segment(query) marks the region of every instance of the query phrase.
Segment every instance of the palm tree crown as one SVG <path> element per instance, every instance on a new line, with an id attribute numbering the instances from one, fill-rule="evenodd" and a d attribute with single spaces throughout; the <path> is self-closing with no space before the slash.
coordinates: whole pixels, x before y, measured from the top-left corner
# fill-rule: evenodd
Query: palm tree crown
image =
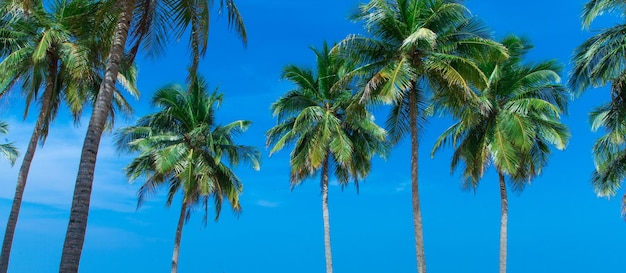
<path id="1" fill-rule="evenodd" d="M 106 55 L 108 40 L 96 36 L 104 33 L 91 31 L 95 29 L 103 31 L 113 27 L 110 21 L 99 20 L 100 4 L 92 4 L 86 0 L 53 2 L 47 11 L 42 2 L 37 0 L 29 16 L 17 15 L 2 21 L 4 30 L 0 32 L 0 39 L 4 43 L 0 53 L 4 58 L 0 64 L 0 70 L 5 71 L 0 77 L 0 96 L 18 87 L 23 91 L 26 102 L 26 116 L 33 101 L 42 100 L 45 94 L 39 94 L 49 88 L 49 106 L 44 109 L 46 117 L 45 122 L 42 126 L 41 138 L 42 142 L 47 137 L 49 124 L 56 116 L 63 102 L 68 106 L 75 120 L 79 120 L 85 101 L 94 102 L 97 95 L 98 87 L 103 77 L 104 61 L 101 55 Z M 120 71 L 118 83 L 136 98 L 139 94 L 136 86 L 136 67 L 126 64 Z M 124 114 L 132 113 L 132 109 L 120 91 L 116 89 L 113 102 L 116 107 L 109 110 L 109 123 L 113 122 L 116 108 Z"/>
<path id="2" fill-rule="evenodd" d="M 216 222 L 219 217 L 224 199 L 228 201 L 233 211 L 237 212 L 241 210 L 239 199 L 242 189 L 241 182 L 232 169 L 242 162 L 250 163 L 255 170 L 260 169 L 260 152 L 255 147 L 239 145 L 234 142 L 234 137 L 242 133 L 250 126 L 251 122 L 240 120 L 221 126 L 216 123 L 215 111 L 224 97 L 217 93 L 207 94 L 205 81 L 197 78 L 187 89 L 177 85 L 169 86 L 157 91 L 153 98 L 153 104 L 161 108 L 158 112 L 141 118 L 135 126 L 123 128 L 118 134 L 117 144 L 120 150 L 140 153 L 126 168 L 126 173 L 131 181 L 145 176 L 145 181 L 139 190 L 138 207 L 142 204 L 145 198 L 164 186 L 168 188 L 167 206 L 171 204 L 176 194 L 182 193 L 182 204 L 177 232 L 172 263 L 172 272 L 177 272 L 178 255 L 183 223 L 189 216 L 194 206 L 200 206 L 205 214 L 204 219 L 206 224 L 210 205 L 209 200 L 213 199 Z"/>
<path id="3" fill-rule="evenodd" d="M 435 143 L 434 152 L 450 141 L 455 148 L 451 168 L 457 168 L 460 159 L 465 162 L 464 176 L 468 179 L 468 186 L 475 187 L 487 167 L 492 163 L 498 171 L 510 176 L 515 181 L 524 182 L 540 173 L 549 152 L 547 144 L 552 144 L 558 149 L 564 149 L 569 139 L 569 130 L 558 120 L 567 107 L 567 90 L 559 83 L 560 79 L 558 74 L 561 69 L 554 61 L 547 61 L 534 64 L 523 64 L 523 59 L 532 46 L 527 40 L 510 35 L 501 42 L 509 49 L 510 58 L 501 60 L 487 59 L 479 65 L 489 77 L 488 88 L 476 91 L 476 98 L 469 103 L 461 103 L 449 94 L 445 94 L 435 97 L 435 105 L 442 110 L 449 110 L 459 121 L 444 132 Z M 515 185 L 521 187 L 524 183 Z"/>
<path id="4" fill-rule="evenodd" d="M 335 167 L 334 172 L 341 184 L 349 183 L 351 176 L 357 184 L 359 179 L 364 177 L 370 171 L 370 159 L 375 153 L 384 154 L 386 132 L 375 124 L 372 116 L 363 106 L 355 101 L 354 92 L 344 86 L 349 68 L 344 61 L 329 52 L 326 43 L 321 51 L 313 49 L 317 58 L 317 76 L 310 70 L 291 65 L 284 68 L 283 77 L 296 85 L 296 89 L 287 93 L 270 106 L 279 123 L 267 132 L 267 145 L 272 147 L 271 154 L 291 143 L 295 143 L 290 162 L 292 187 L 298 184 L 305 179 L 316 175 L 326 159 Z"/>
<path id="5" fill-rule="evenodd" d="M 241 162 L 251 163 L 255 170 L 260 169 L 260 152 L 255 147 L 238 145 L 234 141 L 234 137 L 242 133 L 251 125 L 250 121 L 240 120 L 221 126 L 216 123 L 215 111 L 223 99 L 223 95 L 216 92 L 209 95 L 206 92 L 206 83 L 201 79 L 197 79 L 192 85 L 189 93 L 177 84 L 157 90 L 153 98 L 153 104 L 161 108 L 159 112 L 141 118 L 135 126 L 123 128 L 118 134 L 117 145 L 121 150 L 140 153 L 126 168 L 126 172 L 131 181 L 145 175 L 146 181 L 139 190 L 138 206 L 150 194 L 166 183 L 169 183 L 168 199 L 167 203 L 169 206 L 176 193 L 183 192 L 184 203 L 193 204 L 200 203 L 207 207 L 208 197 L 213 196 L 217 220 L 224 198 L 228 200 L 235 211 L 239 211 L 240 207 L 238 197 L 242 189 L 241 182 L 229 165 L 235 167 Z"/>
<path id="6" fill-rule="evenodd" d="M 490 33 L 477 18 L 472 16 L 467 8 L 456 1 L 442 0 L 397 0 L 393 1 L 381 0 L 374 0 L 360 6 L 359 12 L 353 15 L 353 19 L 363 21 L 366 29 L 373 37 L 350 35 L 340 43 L 336 50 L 361 65 L 354 73 L 363 76 L 368 80 L 363 95 L 365 99 L 373 95 L 388 103 L 401 106 L 408 98 L 408 94 L 415 90 L 423 91 L 427 89 L 436 90 L 455 88 L 472 96 L 470 85 L 484 86 L 488 79 L 475 64 L 474 59 L 482 53 L 496 50 L 505 56 L 507 50 L 499 44 L 488 39 Z M 405 130 L 396 130 L 398 135 L 392 135 L 397 140 Z"/>

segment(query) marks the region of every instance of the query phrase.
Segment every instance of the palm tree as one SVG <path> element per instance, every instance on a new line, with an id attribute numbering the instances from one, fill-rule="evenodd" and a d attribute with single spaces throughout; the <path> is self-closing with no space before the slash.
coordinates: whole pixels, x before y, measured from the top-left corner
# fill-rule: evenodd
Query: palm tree
<path id="1" fill-rule="evenodd" d="M 169 0 L 156 1 L 148 0 L 120 0 L 118 1 L 108 1 L 112 10 L 105 10 L 116 15 L 116 25 L 106 65 L 105 73 L 92 112 L 84 142 L 77 176 L 68 226 L 65 238 L 60 267 L 60 272 L 74 273 L 78 271 L 86 231 L 95 166 L 99 145 L 104 128 L 108 110 L 111 103 L 120 66 L 124 64 L 124 57 L 126 41 L 130 33 L 132 45 L 130 52 L 131 61 L 141 46 L 150 50 L 156 54 L 162 51 L 167 37 L 168 28 L 173 28 L 179 38 L 190 25 L 193 30 L 190 39 L 193 60 L 190 69 L 190 75 L 194 76 L 197 66 L 197 61 L 206 50 L 206 46 L 208 42 L 209 16 L 213 1 L 191 1 Z M 240 14 L 233 0 L 219 0 L 220 8 L 226 8 L 229 23 L 246 42 L 246 34 Z"/>
<path id="2" fill-rule="evenodd" d="M 224 98 L 217 90 L 210 95 L 206 93 L 206 83 L 200 79 L 196 79 L 188 89 L 178 85 L 168 86 L 157 91 L 153 97 L 153 104 L 161 108 L 158 112 L 141 118 L 136 125 L 121 129 L 118 134 L 117 144 L 120 150 L 140 153 L 126 168 L 126 174 L 132 182 L 143 176 L 147 179 L 138 191 L 138 206 L 151 194 L 164 186 L 168 187 L 168 197 L 165 205 L 170 206 L 176 194 L 182 193 L 182 204 L 176 232 L 172 262 L 172 273 L 177 272 L 179 250 L 183 225 L 190 215 L 194 206 L 201 206 L 205 213 L 205 222 L 208 216 L 209 199 L 213 198 L 216 214 L 214 220 L 218 220 L 224 198 L 228 201 L 235 212 L 240 212 L 239 196 L 242 191 L 242 184 L 231 168 L 242 162 L 251 163 L 255 171 L 260 169 L 260 153 L 256 147 L 239 145 L 234 142 L 234 137 L 244 132 L 251 125 L 250 121 L 240 120 L 221 126 L 216 124 L 215 111 Z"/>
<path id="3" fill-rule="evenodd" d="M 505 49 L 499 44 L 488 39 L 488 33 L 481 23 L 471 16 L 469 10 L 457 1 L 451 0 L 372 0 L 368 3 L 362 4 L 353 18 L 362 21 L 372 38 L 359 35 L 350 35 L 336 47 L 337 51 L 351 59 L 355 59 L 360 66 L 353 74 L 364 77 L 367 82 L 363 91 L 362 101 L 380 100 L 393 106 L 386 123 L 392 143 L 396 143 L 410 132 L 411 146 L 411 183 L 413 218 L 415 236 L 417 268 L 419 273 L 426 273 L 426 266 L 421 213 L 418 188 L 418 131 L 424 116 L 424 110 L 421 106 L 427 101 L 427 91 L 455 90 L 459 97 L 468 100 L 474 96 L 470 89 L 471 85 L 485 86 L 487 78 L 472 60 L 478 55 L 495 50 L 501 54 L 506 55 Z"/>
<path id="4" fill-rule="evenodd" d="M 0 155 L 11 162 L 11 165 L 13 165 L 19 155 L 19 153 L 15 146 L 11 143 L 7 143 L 3 144 L 0 144 Z M 8 124 L 2 121 L 0 121 L 0 135 L 9 133 L 8 132 Z"/>
<path id="5" fill-rule="evenodd" d="M 289 80 L 295 85 L 295 89 L 287 93 L 270 106 L 279 123 L 267 132 L 267 145 L 272 147 L 270 154 L 283 149 L 286 145 L 295 144 L 290 157 L 292 188 L 309 178 L 321 174 L 322 207 L 326 266 L 326 273 L 332 273 L 332 259 L 330 237 L 330 223 L 328 207 L 328 197 L 329 177 L 332 172 L 343 186 L 353 179 L 356 184 L 369 173 L 371 166 L 371 159 L 374 154 L 386 155 L 388 149 L 385 142 L 386 132 L 373 122 L 373 117 L 355 98 L 354 93 L 345 86 L 350 80 L 345 73 L 350 70 L 343 60 L 331 54 L 326 43 L 321 51 L 312 48 L 317 58 L 317 72 L 292 65 L 286 66 L 283 71 L 283 78 Z"/>
<path id="6" fill-rule="evenodd" d="M 610 83 L 610 90 L 611 100 L 593 110 L 590 115 L 593 130 L 604 129 L 605 134 L 595 142 L 593 149 L 595 168 L 592 178 L 592 183 L 598 196 L 610 197 L 615 195 L 626 178 L 626 140 L 624 136 L 626 132 L 626 72 L 624 68 L 626 51 L 622 46 L 626 41 L 626 24 L 619 24 L 613 27 L 605 29 L 586 41 L 576 49 L 573 59 L 574 67 L 569 83 L 570 87 L 576 94 L 580 94 L 590 87 L 601 87 Z M 606 11 L 622 11 L 626 9 L 626 5 L 623 1 L 607 0 L 595 0 L 587 3 L 582 12 L 583 28 L 588 28 L 595 18 Z M 626 218 L 626 193 L 623 198 L 622 213 Z"/>
<path id="7" fill-rule="evenodd" d="M 558 83 L 560 67 L 553 60 L 530 65 L 522 62 L 526 54 L 532 47 L 527 40 L 510 35 L 501 42 L 509 49 L 510 59 L 487 58 L 480 65 L 486 75 L 490 75 L 487 87 L 481 90 L 477 90 L 475 99 L 469 102 L 464 102 L 450 94 L 441 93 L 434 99 L 441 109 L 449 110 L 459 121 L 446 130 L 437 140 L 433 149 L 433 153 L 450 141 L 454 147 L 454 151 L 451 162 L 451 170 L 457 168 L 460 161 L 464 163 L 465 186 L 475 189 L 488 166 L 493 165 L 498 175 L 501 195 L 500 260 L 500 273 L 506 273 L 508 204 L 505 180 L 508 180 L 513 189 L 520 190 L 533 178 L 540 174 L 547 162 L 550 151 L 548 144 L 552 144 L 558 149 L 564 149 L 569 139 L 569 132 L 566 126 L 560 123 L 560 116 L 567 108 L 567 90 Z"/>
<path id="8" fill-rule="evenodd" d="M 29 16 L 31 12 L 37 5 L 37 0 L 4 0 L 0 5 L 0 10 L 4 16 L 10 17 L 19 14 L 25 16 Z"/>
<path id="9" fill-rule="evenodd" d="M 102 61 L 94 58 L 95 56 L 89 48 L 98 44 L 93 41 L 87 41 L 82 35 L 84 28 L 95 29 L 106 29 L 102 21 L 92 20 L 96 5 L 91 4 L 86 0 L 81 1 L 57 1 L 49 6 L 50 12 L 46 11 L 42 1 L 34 1 L 35 5 L 28 16 L 21 16 L 17 11 L 9 18 L 2 20 L 3 31 L 0 32 L 0 37 L 3 42 L 0 53 L 4 58 L 0 64 L 0 70 L 4 72 L 0 76 L 0 96 L 13 89 L 21 88 L 25 95 L 26 103 L 25 118 L 29 113 L 29 105 L 35 101 L 39 102 L 41 106 L 18 176 L 15 196 L 5 232 L 0 259 L 0 272 L 7 272 L 13 238 L 30 167 L 39 142 L 43 144 L 48 134 L 50 124 L 55 118 L 60 107 L 63 102 L 68 105 L 77 122 L 85 102 L 94 100 L 101 79 Z M 121 84 L 136 97 L 137 91 L 134 85 L 136 71 L 131 67 L 126 67 L 121 71 L 125 74 L 119 77 Z M 116 88 L 114 103 L 123 113 L 131 113 L 131 107 Z M 114 113 L 112 109 L 108 114 L 110 123 L 113 119 Z M 1 6 L 3 10 L 11 7 Z M 21 82 L 21 86 L 16 85 Z"/>

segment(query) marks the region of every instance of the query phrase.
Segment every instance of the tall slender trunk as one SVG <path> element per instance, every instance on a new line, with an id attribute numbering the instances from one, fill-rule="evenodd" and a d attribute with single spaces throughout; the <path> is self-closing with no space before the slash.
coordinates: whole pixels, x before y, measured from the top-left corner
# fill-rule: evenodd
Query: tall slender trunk
<path id="1" fill-rule="evenodd" d="M 0 273 L 6 273 L 8 269 L 12 244 L 17 223 L 27 179 L 32 161 L 37 148 L 43 126 L 46 119 L 49 114 L 52 100 L 52 96 L 56 83 L 58 64 L 58 60 L 53 54 L 49 54 L 50 59 L 49 68 L 49 73 L 46 80 L 46 84 L 41 103 L 41 108 L 19 171 L 17 181 L 16 189 L 2 245 L 2 252 L 0 256 Z"/>
<path id="2" fill-rule="evenodd" d="M 178 222 L 175 238 L 173 251 L 172 262 L 172 266 L 171 273 L 177 273 L 178 271 L 178 261 L 180 249 L 180 244 L 182 235 L 182 231 L 184 224 L 186 216 L 187 203 L 183 202 Z"/>
<path id="3" fill-rule="evenodd" d="M 193 89 L 194 81 L 196 80 L 199 63 L 200 59 L 199 38 L 199 19 L 197 14 L 193 14 L 191 20 L 191 55 L 192 59 L 191 60 L 191 64 L 189 68 L 189 82 L 190 80 L 189 90 Z"/>
<path id="4" fill-rule="evenodd" d="M 99 145 L 111 104 L 120 64 L 124 51 L 125 44 L 128 34 L 133 11 L 135 4 L 135 0 L 121 0 L 120 4 L 121 12 L 118 19 L 112 47 L 106 68 L 105 76 L 101 84 L 96 100 L 88 127 L 81 154 L 80 162 L 75 187 L 69 221 L 60 264 L 60 273 L 74 273 L 78 271 L 87 225 L 93 179 Z"/>
<path id="5" fill-rule="evenodd" d="M 321 185 L 322 193 L 322 209 L 323 215 L 324 237 L 325 254 L 326 268 L 326 273 L 333 273 L 332 262 L 331 242 L 330 235 L 330 219 L 328 205 L 328 198 L 329 176 L 329 159 L 327 155 L 324 161 L 322 169 Z"/>
<path id="6" fill-rule="evenodd" d="M 508 206 L 507 191 L 504 176 L 502 172 L 498 171 L 500 188 L 501 200 L 501 214 L 500 237 L 500 246 L 499 269 L 499 273 L 506 273 L 507 253 L 507 240 L 508 210 Z"/>
<path id="7" fill-rule="evenodd" d="M 418 185 L 418 153 L 419 145 L 418 140 L 417 117 L 418 116 L 416 87 L 410 89 L 409 95 L 410 109 L 410 121 L 411 143 L 411 186 L 412 200 L 413 218 L 416 248 L 416 257 L 418 269 L 418 273 L 426 273 L 426 267 L 424 243 L 421 212 L 420 207 Z"/>

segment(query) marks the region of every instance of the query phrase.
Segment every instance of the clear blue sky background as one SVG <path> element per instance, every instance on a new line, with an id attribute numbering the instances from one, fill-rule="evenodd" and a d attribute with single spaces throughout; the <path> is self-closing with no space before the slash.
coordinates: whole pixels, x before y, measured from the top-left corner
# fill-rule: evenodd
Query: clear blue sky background
<path id="1" fill-rule="evenodd" d="M 263 164 L 260 173 L 239 167 L 238 172 L 245 185 L 242 201 L 244 211 L 238 219 L 225 209 L 219 222 L 202 226 L 202 212 L 196 213 L 184 229 L 180 262 L 180 272 L 241 273 L 318 273 L 324 269 L 321 206 L 318 180 L 310 180 L 290 192 L 288 177 L 288 150 L 269 158 L 264 146 L 264 132 L 274 124 L 268 105 L 293 86 L 279 79 L 281 70 L 285 64 L 312 66 L 315 57 L 307 47 L 340 40 L 350 33 L 362 32 L 360 25 L 349 22 L 345 17 L 358 5 L 356 0 L 281 1 L 277 0 L 239 0 L 238 4 L 249 32 L 249 45 L 245 50 L 233 34 L 227 32 L 225 17 L 212 24 L 209 52 L 200 69 L 212 86 L 217 86 L 227 95 L 217 117 L 224 123 L 237 119 L 251 119 L 255 124 L 239 142 L 263 147 Z M 609 98 L 606 88 L 589 91 L 571 103 L 570 115 L 563 120 L 571 127 L 573 136 L 567 151 L 555 151 L 545 172 L 522 193 L 510 195 L 509 240 L 509 272 L 587 272 L 626 273 L 623 257 L 626 242 L 626 224 L 620 216 L 620 197 L 609 200 L 596 197 L 589 182 L 593 166 L 591 155 L 592 142 L 601 134 L 591 132 L 587 117 L 589 110 Z M 386 161 L 376 160 L 371 174 L 357 195 L 352 186 L 343 191 L 337 186 L 331 187 L 330 202 L 334 264 L 336 272 L 416 272 L 410 196 L 409 145 L 403 141 Z M 449 175 L 449 149 L 432 160 L 429 155 L 434 139 L 452 122 L 444 118 L 432 118 L 421 138 L 420 180 L 427 263 L 430 272 L 496 272 L 498 264 L 499 198 L 496 173 L 488 172 L 476 193 L 461 191 L 459 174 Z M 162 195 L 157 196 L 135 211 L 137 184 L 128 184 L 121 170 L 130 160 L 129 156 L 117 154 L 111 143 L 111 134 L 107 134 L 102 142 L 95 178 L 91 212 L 80 272 L 168 272 L 180 203 L 166 209 Z M 75 127 L 64 110 L 53 127 L 46 145 L 37 152 L 31 171 L 14 243 L 10 272 L 57 272 L 82 142 L 89 116 L 84 116 L 81 127 Z M 466 5 L 492 28 L 496 39 L 510 33 L 528 36 L 537 45 L 530 55 L 531 60 L 556 58 L 569 69 L 573 49 L 593 33 L 581 30 L 579 16 L 584 0 L 538 0 L 518 1 L 468 0 Z M 168 83 L 184 83 L 188 58 L 185 42 L 171 46 L 166 57 L 155 60 L 139 60 L 141 99 L 133 102 L 136 117 L 118 121 L 117 126 L 131 124 L 137 117 L 152 112 L 148 102 L 154 90 Z M 11 131 L 7 138 L 13 141 L 24 151 L 34 123 L 34 116 L 21 121 L 24 103 L 16 92 L 0 102 L 0 119 L 10 122 Z M 19 164 L 12 168 L 0 161 L 0 225 L 4 227 L 8 216 Z M 597 29 L 617 22 L 618 18 L 605 15 L 592 29 Z"/>

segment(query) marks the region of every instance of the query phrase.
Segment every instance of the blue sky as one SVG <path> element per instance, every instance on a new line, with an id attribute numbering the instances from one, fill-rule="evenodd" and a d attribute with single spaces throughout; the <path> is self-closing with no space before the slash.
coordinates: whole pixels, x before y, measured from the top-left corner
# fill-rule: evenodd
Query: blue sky
<path id="1" fill-rule="evenodd" d="M 184 229 L 179 266 L 181 272 L 238 273 L 270 272 L 275 273 L 299 272 L 306 273 L 320 272 L 324 269 L 321 206 L 318 180 L 310 180 L 290 192 L 289 185 L 288 150 L 269 157 L 264 147 L 264 132 L 274 124 L 268 105 L 293 86 L 280 79 L 280 71 L 285 64 L 312 66 L 315 58 L 308 46 L 341 40 L 348 34 L 362 31 L 359 25 L 345 19 L 359 1 L 315 1 L 239 0 L 238 4 L 247 26 L 250 42 L 245 50 L 235 36 L 226 30 L 224 17 L 212 25 L 209 51 L 200 68 L 212 87 L 218 86 L 226 97 L 217 117 L 224 123 L 237 119 L 251 119 L 255 124 L 239 142 L 263 147 L 263 165 L 259 173 L 244 167 L 237 169 L 245 186 L 241 201 L 244 211 L 238 218 L 225 210 L 219 221 L 203 226 L 201 213 L 195 214 Z M 587 117 L 590 109 L 608 99 L 607 89 L 589 90 L 571 103 L 569 116 L 564 118 L 574 134 L 566 151 L 555 151 L 545 172 L 522 193 L 510 195 L 509 236 L 509 272 L 626 272 L 623 260 L 623 247 L 626 242 L 626 224 L 620 216 L 620 198 L 596 198 L 589 181 L 593 167 L 590 148 L 600 132 L 591 132 Z M 415 259 L 410 200 L 409 145 L 403 141 L 387 160 L 375 160 L 373 170 L 357 195 L 353 188 L 331 187 L 330 202 L 334 265 L 336 272 L 415 272 Z M 459 175 L 449 173 L 449 149 L 431 159 L 429 154 L 434 140 L 451 122 L 448 118 L 432 118 L 421 138 L 420 165 L 420 185 L 428 271 L 433 272 L 496 272 L 498 263 L 499 196 L 495 172 L 488 172 L 475 193 L 461 190 Z M 128 184 L 121 170 L 130 161 L 130 156 L 117 154 L 111 143 L 111 133 L 102 140 L 94 185 L 91 211 L 80 272 L 168 272 L 180 203 L 166 209 L 162 195 L 156 197 L 135 211 L 137 184 Z M 10 270 L 14 272 L 57 272 L 80 152 L 88 117 L 77 128 L 64 112 L 57 120 L 44 147 L 38 150 L 32 166 L 15 238 Z M 467 0 L 466 5 L 490 26 L 496 38 L 512 33 L 529 37 L 536 46 L 530 55 L 531 60 L 557 59 L 569 69 L 573 49 L 593 33 L 581 30 L 579 16 L 583 0 L 525 1 Z M 185 42 L 170 47 L 166 56 L 155 60 L 141 59 L 139 64 L 141 99 L 133 102 L 136 118 L 152 111 L 148 102 L 154 90 L 168 83 L 185 82 L 187 58 Z M 0 119 L 9 122 L 11 131 L 7 137 L 24 151 L 34 123 L 34 116 L 21 121 L 24 103 L 16 92 L 0 102 Z M 20 161 L 12 168 L 0 161 L 0 226 L 6 225 Z M 616 23 L 617 17 L 605 16 L 592 29 Z M 132 118 L 117 120 L 117 126 L 133 123 Z"/>

